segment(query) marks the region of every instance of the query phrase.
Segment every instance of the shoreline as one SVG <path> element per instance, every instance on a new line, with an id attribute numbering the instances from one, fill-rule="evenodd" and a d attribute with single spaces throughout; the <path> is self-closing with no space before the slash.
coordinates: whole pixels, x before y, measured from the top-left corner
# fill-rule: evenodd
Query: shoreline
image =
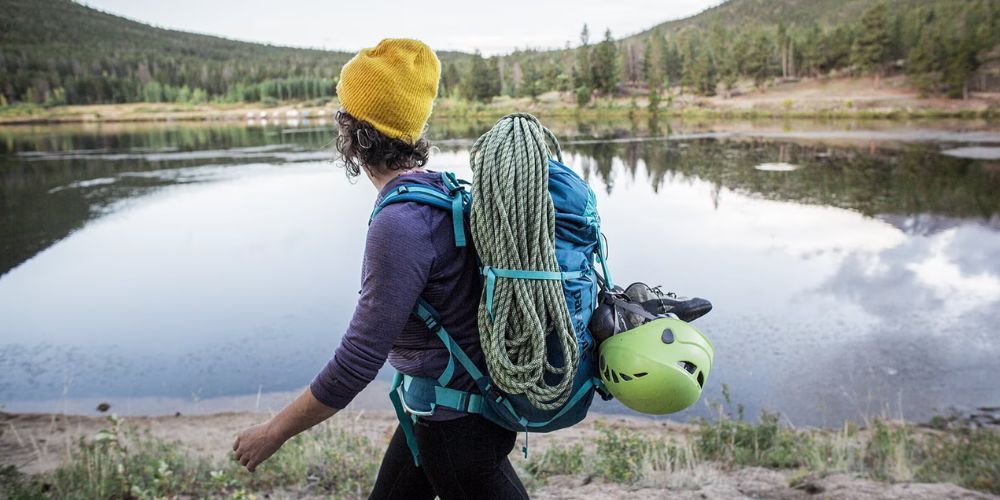
<path id="1" fill-rule="evenodd" d="M 689 107 L 660 109 L 655 113 L 643 108 L 634 109 L 614 104 L 596 108 L 553 107 L 549 108 L 507 104 L 502 106 L 485 106 L 462 112 L 436 112 L 431 119 L 455 119 L 491 121 L 505 115 L 519 111 L 527 111 L 541 118 L 566 118 L 582 120 L 608 119 L 623 120 L 675 119 L 736 120 L 772 119 L 819 120 L 896 120 L 957 119 L 1000 120 L 1000 108 L 964 108 L 956 109 L 934 108 L 891 108 L 807 110 L 733 109 L 705 107 Z M 285 112 L 289 110 L 307 111 L 311 117 L 305 118 L 331 121 L 332 115 L 327 108 L 302 108 L 298 103 L 288 103 L 274 108 L 196 106 L 190 110 L 167 109 L 137 113 L 128 110 L 131 104 L 75 106 L 44 108 L 37 114 L 33 111 L 27 115 L 0 116 L 0 127 L 76 124 L 179 123 L 221 123 L 232 124 L 243 123 L 266 124 L 272 121 L 278 124 L 289 120 L 284 116 L 262 120 L 258 118 L 248 119 L 245 114 L 273 110 Z"/>
<path id="2" fill-rule="evenodd" d="M 739 424 L 729 419 L 718 425 L 676 423 L 640 417 L 591 414 L 579 425 L 551 433 L 531 435 L 528 459 L 522 456 L 523 435 L 519 435 L 510 458 L 535 499 L 642 498 L 807 498 L 821 492 L 824 498 L 935 498 L 987 499 L 997 491 L 995 465 L 968 481 L 978 492 L 940 479 L 965 477 L 948 471 L 929 476 L 920 472 L 929 465 L 915 462 L 907 450 L 929 442 L 928 450 L 969 444 L 953 438 L 960 432 L 896 422 L 874 422 L 863 429 L 847 425 L 842 430 L 785 429 L 767 438 L 776 429 L 768 424 Z M 199 415 L 112 418 L 41 413 L 21 414 L 0 412 L 0 471 L 6 466 L 10 487 L 29 487 L 34 481 L 59 490 L 54 480 L 69 481 L 94 464 L 94 452 L 109 460 L 126 450 L 142 463 L 151 461 L 153 469 L 167 470 L 181 485 L 158 484 L 157 495 L 225 496 L 256 493 L 285 497 L 343 496 L 364 497 L 396 423 L 392 411 L 345 411 L 290 442 L 253 476 L 228 460 L 228 449 L 237 431 L 267 419 L 268 412 L 227 412 Z M 832 454 L 854 465 L 811 461 L 787 453 L 795 441 L 815 442 L 817 454 L 829 444 L 844 445 L 845 454 Z M 179 479 L 201 474 L 209 480 L 184 482 Z M 996 430 L 985 431 L 998 443 Z M 759 457 L 747 457 L 756 445 Z M 137 472 L 146 476 L 159 474 L 148 470 Z M 754 442 L 739 444 L 752 434 Z"/>
<path id="3" fill-rule="evenodd" d="M 490 120 L 515 111 L 530 112 L 540 117 L 571 117 L 581 119 L 646 119 L 655 118 L 748 119 L 879 119 L 899 120 L 931 118 L 1000 119 L 1000 93 L 978 93 L 965 100 L 920 96 L 902 77 L 886 78 L 879 89 L 873 88 L 869 79 L 837 78 L 807 80 L 776 84 L 758 91 L 745 85 L 737 88 L 731 96 L 696 96 L 671 89 L 654 110 L 650 108 L 648 95 L 627 95 L 611 98 L 597 97 L 585 107 L 578 107 L 569 92 L 549 92 L 533 98 L 498 96 L 489 103 L 472 102 L 454 98 L 438 98 L 432 117 L 438 119 Z M 293 120 L 331 120 L 339 105 L 334 97 L 330 101 L 288 102 L 269 107 L 257 103 L 205 104 L 149 103 L 44 106 L 17 104 L 0 108 L 0 126 L 76 123 L 175 122 L 263 122 Z"/>

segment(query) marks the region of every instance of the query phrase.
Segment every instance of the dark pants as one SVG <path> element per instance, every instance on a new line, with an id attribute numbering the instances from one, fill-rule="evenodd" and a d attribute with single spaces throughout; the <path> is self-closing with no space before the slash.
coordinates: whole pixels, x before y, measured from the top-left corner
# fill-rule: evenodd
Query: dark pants
<path id="1" fill-rule="evenodd" d="M 507 457 L 514 445 L 516 434 L 500 427 L 477 415 L 471 415 L 452 420 L 439 422 L 419 420 L 414 424 L 414 434 L 420 451 L 421 467 L 416 467 L 401 428 L 397 427 L 384 457 L 370 499 L 433 499 L 436 495 L 443 500 L 462 499 L 528 499 L 527 493 Z"/>

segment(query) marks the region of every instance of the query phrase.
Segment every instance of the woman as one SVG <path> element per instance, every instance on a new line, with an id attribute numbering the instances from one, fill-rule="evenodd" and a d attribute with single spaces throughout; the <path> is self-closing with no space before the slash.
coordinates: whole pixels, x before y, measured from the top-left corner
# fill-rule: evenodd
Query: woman
<path id="1" fill-rule="evenodd" d="M 398 203 L 386 206 L 368 228 L 362 274 L 362 290 L 352 320 L 334 356 L 301 395 L 270 420 L 240 432 L 233 447 L 237 459 L 251 472 L 291 437 L 327 419 L 346 406 L 374 377 L 387 359 L 398 370 L 409 375 L 437 377 L 446 367 L 449 356 L 443 344 L 411 312 L 419 296 L 425 299 L 443 316 L 446 330 L 484 368 L 476 322 L 480 289 L 477 262 L 473 250 L 455 245 L 450 213 L 424 204 Z M 439 174 L 424 170 L 430 146 L 423 134 L 437 91 L 441 63 L 425 44 L 415 40 L 385 39 L 372 49 L 364 49 L 343 67 L 337 89 L 342 108 L 336 119 L 340 128 L 337 144 L 349 177 L 364 172 L 379 192 L 379 200 L 401 183 L 417 183 L 444 190 Z M 476 415 L 440 411 L 416 422 L 414 431 L 422 462 L 416 467 L 401 429 L 397 427 L 383 459 L 371 498 L 528 498 L 507 457 L 513 447 L 516 435 Z M 449 386 L 467 391 L 475 388 L 472 379 L 462 369 Z"/>

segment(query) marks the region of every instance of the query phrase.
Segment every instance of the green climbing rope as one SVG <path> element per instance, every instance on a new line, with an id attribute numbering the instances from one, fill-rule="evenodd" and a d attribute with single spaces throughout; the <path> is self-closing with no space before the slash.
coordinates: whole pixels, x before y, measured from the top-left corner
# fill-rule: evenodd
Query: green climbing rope
<path id="1" fill-rule="evenodd" d="M 502 269 L 537 271 L 560 271 L 555 254 L 555 213 L 548 187 L 548 162 L 550 152 L 545 140 L 547 136 L 553 142 L 557 159 L 563 160 L 556 137 L 530 114 L 515 113 L 501 118 L 494 127 L 475 142 L 470 153 L 474 177 L 471 231 L 476 248 L 484 266 Z M 487 311 L 485 290 L 479 308 L 478 322 L 482 345 L 491 377 L 499 388 L 510 394 L 525 394 L 534 407 L 545 410 L 560 408 L 569 397 L 579 361 L 578 345 L 569 315 L 561 280 L 501 278 L 496 281 L 491 313 Z M 546 357 L 546 338 L 553 334 L 563 353 L 564 366 L 553 366 Z"/>

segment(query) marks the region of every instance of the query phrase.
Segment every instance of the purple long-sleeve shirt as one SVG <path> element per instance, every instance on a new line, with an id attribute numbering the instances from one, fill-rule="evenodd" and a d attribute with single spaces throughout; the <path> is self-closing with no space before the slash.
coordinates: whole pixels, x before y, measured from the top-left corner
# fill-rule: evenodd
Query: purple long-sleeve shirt
<path id="1" fill-rule="evenodd" d="M 368 228 L 362 271 L 362 286 L 359 299 L 347 331 L 332 358 L 311 383 L 310 388 L 317 400 L 332 408 L 342 409 L 373 379 L 386 360 L 400 372 L 414 376 L 439 376 L 447 364 L 449 356 L 443 344 L 412 312 L 418 297 L 423 297 L 441 314 L 444 327 L 482 369 L 484 365 L 476 323 L 477 308 L 480 296 L 479 270 L 474 252 L 468 247 L 456 248 L 450 212 L 411 201 L 385 206 Z M 379 200 L 401 183 L 417 183 L 443 189 L 439 173 L 419 172 L 401 175 L 388 182 L 378 195 Z M 474 382 L 458 365 L 455 377 L 449 386 L 461 390 L 473 390 Z M 457 414 L 444 412 L 437 419 L 454 418 Z"/>

